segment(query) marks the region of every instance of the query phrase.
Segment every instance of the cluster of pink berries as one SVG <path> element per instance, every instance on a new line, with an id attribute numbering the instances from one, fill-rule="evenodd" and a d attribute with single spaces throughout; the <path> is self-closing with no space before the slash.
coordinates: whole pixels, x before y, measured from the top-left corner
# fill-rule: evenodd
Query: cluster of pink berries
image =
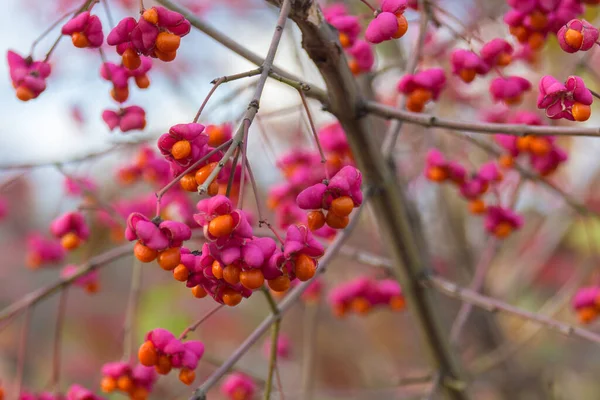
<path id="1" fill-rule="evenodd" d="M 564 118 L 569 120 L 582 122 L 588 120 L 591 114 L 591 105 L 593 102 L 593 95 L 586 87 L 583 79 L 577 76 L 569 76 L 564 84 L 553 77 L 546 75 L 540 80 L 539 87 L 539 93 L 537 101 L 537 107 L 545 110 L 546 116 L 552 119 L 559 119 Z"/>
<path id="2" fill-rule="evenodd" d="M 183 342 L 178 339 L 170 332 L 161 328 L 157 328 L 147 333 L 145 341 L 138 350 L 138 358 L 141 365 L 147 367 L 153 367 L 158 374 L 162 375 L 166 375 L 170 373 L 172 369 L 179 369 L 179 377 L 180 381 L 187 385 L 191 385 L 195 379 L 195 371 L 199 361 L 204 353 L 204 346 L 202 342 L 198 341 L 189 341 Z M 154 379 L 145 373 L 139 383 L 140 387 L 147 392 L 149 391 L 148 386 L 152 386 Z"/>
<path id="3" fill-rule="evenodd" d="M 497 165 L 493 162 L 483 164 L 478 171 L 469 176 L 465 168 L 459 162 L 446 160 L 440 151 L 433 149 L 427 155 L 425 173 L 426 178 L 434 182 L 441 183 L 447 181 L 457 186 L 459 192 L 469 203 L 470 212 L 477 215 L 485 215 L 485 229 L 491 234 L 501 239 L 508 237 L 513 231 L 519 229 L 523 223 L 523 218 L 510 209 L 495 205 L 486 204 L 482 197 L 489 191 L 491 186 L 502 182 L 503 176 Z"/>
<path id="4" fill-rule="evenodd" d="M 600 287 L 596 286 L 592 286 L 588 287 L 580 288 L 575 295 L 572 302 L 573 307 L 577 313 L 580 322 L 587 324 L 595 320 L 600 313 Z"/>
<path id="5" fill-rule="evenodd" d="M 362 30 L 360 23 L 359 18 L 348 14 L 348 10 L 344 4 L 334 4 L 323 9 L 325 20 L 337 29 L 339 33 L 339 42 L 344 50 L 350 58 L 349 65 L 351 72 L 356 75 L 371 71 L 375 60 L 374 53 L 370 45 L 359 37 Z"/>
<path id="6" fill-rule="evenodd" d="M 18 398 L 20 400 L 106 400 L 102 397 L 97 395 L 93 392 L 83 386 L 76 384 L 71 385 L 66 394 L 55 393 L 47 392 L 35 393 L 25 392 L 21 392 Z"/>
<path id="7" fill-rule="evenodd" d="M 362 180 L 362 176 L 359 170 L 352 166 L 346 166 L 336 173 L 330 181 L 313 185 L 303 190 L 297 197 L 296 202 L 299 208 L 306 210 L 312 210 L 308 214 L 308 225 L 311 230 L 317 230 L 321 228 L 326 224 L 331 228 L 336 229 L 343 229 L 349 224 L 349 216 L 354 209 L 362 204 L 362 193 L 361 188 Z"/>
<path id="8" fill-rule="evenodd" d="M 151 184 L 165 185 L 171 178 L 169 163 L 163 158 L 159 157 L 151 147 L 144 145 L 139 148 L 138 153 L 131 164 L 122 165 L 118 170 L 116 178 L 119 183 L 123 185 L 131 185 L 142 180 Z"/>
<path id="9" fill-rule="evenodd" d="M 242 373 L 236 372 L 227 376 L 224 380 L 221 386 L 221 392 L 228 400 L 253 400 L 257 391 L 257 385 L 250 377 Z"/>
<path id="10" fill-rule="evenodd" d="M 286 291 L 294 279 L 305 281 L 310 279 L 315 275 L 317 267 L 317 259 L 325 253 L 323 247 L 314 237 L 305 225 L 292 225 L 288 228 L 283 245 L 283 250 L 279 250 L 274 240 L 267 237 L 254 237 L 245 212 L 235 208 L 226 196 L 218 195 L 212 198 L 201 200 L 197 206 L 199 213 L 194 215 L 195 220 L 204 229 L 204 235 L 208 242 L 204 244 L 201 253 L 188 263 L 190 273 L 186 284 L 204 295 L 208 292 L 216 301 L 232 306 L 239 304 L 244 297 L 249 297 L 253 291 L 262 287 L 265 281 L 272 290 L 279 292 Z"/>
<path id="11" fill-rule="evenodd" d="M 26 263 L 29 268 L 36 269 L 45 264 L 61 262 L 65 256 L 65 249 L 61 246 L 60 241 L 47 238 L 39 233 L 31 233 L 26 240 L 27 246 Z"/>
<path id="12" fill-rule="evenodd" d="M 400 38 L 405 35 L 408 29 L 408 22 L 403 14 L 408 6 L 407 0 L 383 0 L 380 10 L 375 11 L 375 18 L 369 24 L 366 31 L 365 36 L 368 41 L 376 44 L 385 41 Z"/>
<path id="13" fill-rule="evenodd" d="M 317 133 L 327 161 L 323 169 L 313 167 L 320 162 L 320 154 L 316 151 L 311 151 L 300 148 L 283 155 L 278 159 L 276 164 L 286 179 L 285 183 L 272 187 L 269 192 L 268 203 L 269 207 L 275 211 L 278 228 L 286 229 L 291 225 L 296 223 L 307 224 L 316 236 L 326 238 L 331 238 L 336 235 L 336 230 L 327 224 L 322 224 L 323 220 L 310 222 L 305 211 L 297 203 L 297 196 L 309 186 L 318 185 L 321 189 L 327 176 L 336 175 L 343 167 L 355 165 L 344 131 L 339 123 L 332 123 L 321 128 Z M 322 205 L 316 205 L 315 209 L 320 210 Z M 320 226 L 313 224 L 318 221 Z M 342 222 L 346 219 L 341 216 Z"/>
<path id="14" fill-rule="evenodd" d="M 191 26 L 188 20 L 180 14 L 159 6 L 144 10 L 138 22 L 133 17 L 123 18 L 107 37 L 107 43 L 112 46 L 116 46 L 117 53 L 122 56 L 123 65 L 128 69 L 135 70 L 141 65 L 141 54 L 168 62 L 173 61 L 179 48 L 181 38 L 190 32 Z"/>
<path id="15" fill-rule="evenodd" d="M 7 58 L 12 84 L 16 91 L 17 98 L 22 101 L 28 101 L 37 98 L 46 88 L 46 78 L 50 75 L 51 69 L 50 64 L 46 61 L 33 61 L 31 56 L 24 58 L 18 54 L 12 51 L 8 51 Z"/>
<path id="16" fill-rule="evenodd" d="M 400 287 L 397 281 L 389 279 L 383 280 L 376 280 L 369 277 L 360 277 L 339 285 L 331 290 L 329 297 L 329 301 L 336 316 L 342 317 L 351 312 L 362 315 L 366 314 L 375 308 L 380 306 L 392 308 L 392 310 L 399 311 L 405 309 L 405 300 Z"/>
<path id="17" fill-rule="evenodd" d="M 509 26 L 511 34 L 523 45 L 528 47 L 534 51 L 538 51 L 542 49 L 549 34 L 558 32 L 560 28 L 568 22 L 584 12 L 584 1 L 578 0 L 507 0 L 508 5 L 512 8 L 504 15 L 504 22 Z"/>
<path id="18" fill-rule="evenodd" d="M 53 221 L 50 226 L 50 230 L 53 235 L 60 240 L 62 247 L 67 250 L 73 250 L 77 248 L 89 238 L 90 232 L 84 217 L 80 212 L 69 212 L 60 216 Z"/>
<path id="19" fill-rule="evenodd" d="M 154 385 L 158 377 L 155 369 L 151 366 L 137 365 L 133 366 L 126 362 L 122 361 L 117 361 L 104 364 L 101 370 L 102 375 L 101 386 L 101 390 L 106 393 L 121 392 L 126 395 L 132 400 L 146 400 Z"/>
<path id="20" fill-rule="evenodd" d="M 494 139 L 508 152 L 499 158 L 499 163 L 505 168 L 511 168 L 516 158 L 522 155 L 527 155 L 530 166 L 542 176 L 547 176 L 554 172 L 563 163 L 567 160 L 567 153 L 562 149 L 558 145 L 554 136 L 529 136 L 519 137 L 512 135 L 497 134 Z M 536 126 L 543 125 L 543 122 L 537 114 L 526 111 L 518 111 L 514 115 L 510 116 L 506 114 L 496 116 L 495 122 L 503 122 Z"/>

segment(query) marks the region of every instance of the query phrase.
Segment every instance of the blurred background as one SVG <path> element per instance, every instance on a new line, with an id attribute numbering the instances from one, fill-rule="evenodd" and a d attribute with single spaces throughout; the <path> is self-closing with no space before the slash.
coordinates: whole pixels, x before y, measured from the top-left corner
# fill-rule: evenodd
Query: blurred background
<path id="1" fill-rule="evenodd" d="M 97 51 L 75 49 L 64 39 L 51 58 L 52 70 L 47 90 L 36 100 L 24 104 L 15 98 L 6 62 L 0 63 L 0 194 L 6 208 L 0 227 L 0 307 L 5 307 L 30 292 L 59 278 L 61 264 L 34 270 L 26 267 L 27 236 L 36 231 L 47 235 L 49 223 L 57 216 L 80 205 L 83 198 L 65 191 L 65 177 L 92 178 L 99 188 L 95 193 L 105 203 L 151 195 L 158 188 L 146 182 L 124 187 L 117 179 L 118 169 L 133 162 L 142 143 L 155 147 L 156 139 L 176 123 L 190 122 L 217 77 L 253 69 L 252 65 L 192 28 L 173 63 L 154 62 L 149 89 L 131 91 L 129 103 L 146 108 L 147 128 L 139 133 L 110 132 L 100 117 L 103 109 L 115 107 L 109 95 L 110 84 L 99 77 L 101 60 Z M 385 269 L 364 265 L 342 254 L 328 269 L 319 301 L 298 303 L 283 320 L 282 334 L 290 340 L 290 355 L 278 364 L 285 399 L 389 399 L 420 398 L 430 390 L 432 376 L 410 313 L 381 309 L 364 316 L 335 317 L 327 300 L 328 289 L 358 276 L 387 277 Z M 524 182 L 516 203 L 526 222 L 522 230 L 495 248 L 483 292 L 525 309 L 541 310 L 569 323 L 578 323 L 569 303 L 578 287 L 598 282 L 596 271 L 600 226 L 594 218 L 578 216 L 562 198 L 536 182 Z M 540 329 L 536 325 L 503 315 L 474 310 L 459 346 L 475 399 L 598 399 L 598 345 Z M 467 285 L 476 262 L 490 245 L 479 218 L 470 216 L 454 191 L 428 182 L 422 176 L 425 154 L 433 145 L 474 166 L 489 159 L 489 155 L 470 143 L 443 132 L 406 125 L 395 153 L 401 174 L 407 179 L 409 196 L 418 204 L 436 270 L 462 285 Z M 62 352 L 61 390 L 76 382 L 98 391 L 102 364 L 120 359 L 123 353 L 123 330 L 131 284 L 133 257 L 126 257 L 100 269 L 100 290 L 92 296 L 75 287 L 68 289 Z M 283 180 L 274 163 L 282 153 L 299 146 L 314 149 L 297 94 L 288 87 L 270 80 L 261 101 L 260 120 L 251 128 L 248 153 L 263 199 L 271 185 Z M 215 306 L 209 298 L 198 300 L 154 264 L 143 266 L 141 290 L 134 320 L 136 349 L 146 332 L 159 326 L 178 333 Z M 238 1 L 180 0 L 204 20 L 258 54 L 266 54 L 278 11 L 259 0 Z M 255 296 L 234 308 L 223 308 L 189 337 L 205 342 L 206 356 L 200 363 L 195 384 L 199 384 L 245 339 L 270 311 L 262 296 Z M 449 68 L 445 51 L 454 46 L 468 48 L 468 44 L 454 39 L 453 31 L 473 26 L 482 38 L 508 37 L 508 29 L 503 23 L 504 1 L 440 1 L 440 5 L 463 23 L 441 17 L 452 29 L 439 28 L 425 52 L 422 65 Z M 72 1 L 3 0 L 4 13 L 0 13 L 0 53 L 13 50 L 25 56 L 38 36 L 61 15 L 78 4 Z M 50 389 L 55 324 L 60 296 L 55 295 L 30 310 L 22 388 L 36 392 Z M 560 138 L 561 147 L 568 149 L 570 159 L 549 180 L 595 211 L 600 211 L 600 198 L 597 191 L 600 142 L 590 138 Z M 536 62 L 511 65 L 509 74 L 525 76 L 535 85 L 547 73 L 562 78 L 577 72 L 592 90 L 599 85 L 597 48 L 584 55 L 565 57 L 552 36 Z M 418 14 L 408 10 L 409 32 L 399 45 L 387 43 L 377 47 L 376 73 L 360 77 L 360 85 L 371 85 L 381 101 L 395 103 L 395 85 L 417 36 Z M 482 79 L 469 86 L 455 82 L 445 91 L 434 112 L 460 120 L 477 120 L 491 105 L 487 91 L 488 81 Z M 237 123 L 252 95 L 253 78 L 221 85 L 207 106 L 200 122 L 208 124 Z M 12 399 L 25 314 L 0 327 L 0 380 L 8 398 Z M 300 34 L 290 23 L 276 57 L 276 64 L 323 88 L 318 72 L 300 49 Z M 368 207 L 347 246 L 383 256 L 387 255 Z M 88 245 L 69 256 L 68 263 L 78 264 L 116 245 L 112 230 L 93 224 L 94 234 Z M 236 365 L 261 385 L 269 367 L 261 341 Z M 186 399 L 191 391 L 171 375 L 160 379 L 151 398 Z M 137 1 L 108 0 L 113 21 L 137 13 Z M 461 303 L 440 297 L 439 305 L 450 325 Z M 39 42 L 33 53 L 41 59 L 58 35 L 57 30 Z M 319 127 L 332 120 L 315 102 L 310 104 Z M 535 111 L 536 88 L 524 100 L 522 108 Z M 504 185 L 515 188 L 519 179 L 518 173 L 507 173 Z M 109 21 L 105 8 L 100 3 L 95 10 L 107 28 Z M 350 7 L 367 18 L 366 8 L 355 0 Z M 590 7 L 585 19 L 597 22 L 596 8 Z M 105 48 L 109 60 L 118 61 L 113 49 Z M 586 125 L 597 126 L 598 119 L 594 112 Z M 221 399 L 218 387 L 208 397 Z"/>

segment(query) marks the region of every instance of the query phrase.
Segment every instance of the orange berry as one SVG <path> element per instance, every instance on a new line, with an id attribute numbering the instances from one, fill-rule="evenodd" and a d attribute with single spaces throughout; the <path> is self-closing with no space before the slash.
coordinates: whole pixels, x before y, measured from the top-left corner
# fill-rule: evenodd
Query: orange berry
<path id="1" fill-rule="evenodd" d="M 404 297 L 400 295 L 396 296 L 394 296 L 390 299 L 389 303 L 392 310 L 399 311 L 404 309 L 406 305 Z"/>
<path id="2" fill-rule="evenodd" d="M 496 62 L 497 66 L 504 67 L 502 66 L 506 66 L 510 64 L 512 60 L 512 56 L 510 54 L 506 53 L 502 52 L 504 53 L 501 53 Z"/>
<path id="3" fill-rule="evenodd" d="M 18 99 L 25 102 L 30 100 L 34 98 L 35 96 L 33 92 L 28 88 L 24 86 L 19 86 L 16 90 L 16 95 Z"/>
<path id="4" fill-rule="evenodd" d="M 73 250 L 77 248 L 81 243 L 81 241 L 77 234 L 73 232 L 69 232 L 61 238 L 61 244 L 64 249 L 69 250 Z"/>
<path id="5" fill-rule="evenodd" d="M 486 208 L 484 201 L 480 199 L 476 199 L 469 202 L 469 211 L 473 214 L 479 215 L 480 214 L 484 213 Z"/>
<path id="6" fill-rule="evenodd" d="M 177 142 L 176 142 L 171 149 L 171 153 L 173 157 L 177 160 L 180 160 L 185 158 L 189 156 L 190 155 L 192 150 L 190 141 L 185 140 L 181 140 Z"/>
<path id="7" fill-rule="evenodd" d="M 137 259 L 145 263 L 153 261 L 158 255 L 158 251 L 155 250 L 143 245 L 139 240 L 134 247 L 134 254 Z"/>
<path id="8" fill-rule="evenodd" d="M 471 82 L 475 79 L 476 75 L 476 73 L 475 69 L 462 69 L 459 74 L 460 78 L 466 83 L 470 83 Z"/>
<path id="9" fill-rule="evenodd" d="M 233 217 L 229 214 L 220 215 L 210 221 L 208 229 L 209 233 L 214 237 L 218 238 L 230 235 L 234 229 L 234 221 Z"/>
<path id="10" fill-rule="evenodd" d="M 101 383 L 101 390 L 106 393 L 109 393 L 115 390 L 117 384 L 114 378 L 107 376 L 106 376 L 102 378 Z"/>
<path id="11" fill-rule="evenodd" d="M 344 33 L 340 33 L 339 36 L 339 41 L 342 47 L 345 48 L 349 47 L 350 45 L 350 39 L 348 35 Z"/>
<path id="12" fill-rule="evenodd" d="M 89 294 L 93 294 L 98 292 L 100 286 L 98 282 L 90 282 L 85 285 L 84 290 Z"/>
<path id="13" fill-rule="evenodd" d="M 545 39 L 544 35 L 538 32 L 534 32 L 528 37 L 527 41 L 532 50 L 537 50 L 541 49 L 544 45 L 545 43 Z"/>
<path id="14" fill-rule="evenodd" d="M 135 50 L 131 48 L 127 48 L 122 55 L 122 63 L 124 67 L 130 70 L 135 70 L 141 66 L 141 58 L 139 54 Z"/>
<path id="15" fill-rule="evenodd" d="M 517 149 L 524 152 L 528 152 L 530 151 L 530 147 L 533 137 L 529 136 L 524 136 L 522 137 L 518 137 L 516 141 L 516 145 Z"/>
<path id="16" fill-rule="evenodd" d="M 110 93 L 112 98 L 116 101 L 121 103 L 126 101 L 128 98 L 129 94 L 129 90 L 127 86 L 123 88 L 121 88 L 113 87 L 113 88 Z"/>
<path id="17" fill-rule="evenodd" d="M 505 168 L 509 168 L 513 167 L 514 163 L 514 158 L 509 154 L 504 154 L 500 156 L 498 161 L 500 165 L 501 166 Z"/>
<path id="18" fill-rule="evenodd" d="M 134 389 L 130 395 L 130 399 L 133 400 L 146 400 L 148 396 L 148 390 L 142 387 L 138 387 Z"/>
<path id="19" fill-rule="evenodd" d="M 84 33 L 80 32 L 76 32 L 71 35 L 73 45 L 78 48 L 85 48 L 89 46 L 89 41 L 87 37 Z"/>
<path id="20" fill-rule="evenodd" d="M 582 45 L 583 41 L 583 37 L 584 38 L 582 33 L 576 30 L 572 29 L 567 29 L 564 36 L 565 42 L 571 47 L 575 49 L 580 49 Z"/>
<path id="21" fill-rule="evenodd" d="M 307 216 L 308 220 L 308 226 L 311 231 L 314 231 L 319 229 L 324 226 L 325 222 L 325 216 L 321 210 L 317 210 L 319 211 L 313 211 L 309 212 Z"/>
<path id="22" fill-rule="evenodd" d="M 235 388 L 231 395 L 230 399 L 233 400 L 247 400 L 251 398 L 252 396 L 252 392 L 248 392 L 248 391 L 245 387 L 241 386 L 240 386 L 236 388 Z"/>
<path id="23" fill-rule="evenodd" d="M 180 370 L 179 377 L 180 381 L 187 385 L 191 385 L 195 379 L 196 375 L 194 371 L 187 368 L 183 368 Z"/>
<path id="24" fill-rule="evenodd" d="M 169 32 L 164 31 L 159 33 L 156 39 L 155 43 L 156 47 L 160 52 L 167 53 L 175 52 L 179 48 L 181 39 L 180 36 L 174 34 Z"/>
<path id="25" fill-rule="evenodd" d="M 354 203 L 351 197 L 347 196 L 342 196 L 333 200 L 330 206 L 330 211 L 340 217 L 345 217 L 349 215 L 352 211 L 354 207 Z"/>
<path id="26" fill-rule="evenodd" d="M 210 125 L 206 127 L 206 133 L 209 138 L 207 144 L 212 147 L 218 147 L 224 143 L 228 140 L 225 134 L 225 129 L 219 126 L 215 125 Z"/>
<path id="27" fill-rule="evenodd" d="M 410 96 L 409 96 L 406 102 L 406 109 L 412 112 L 414 112 L 419 113 L 423 111 L 425 104 L 420 102 L 419 102 Z"/>
<path id="28" fill-rule="evenodd" d="M 219 184 L 215 181 L 213 181 L 209 186 L 207 191 L 207 195 L 212 196 L 219 194 L 219 190 L 220 188 Z M 230 198 L 232 198 L 234 195 L 234 190 L 235 186 L 233 186 L 230 194 Z"/>
<path id="29" fill-rule="evenodd" d="M 242 300 L 242 295 L 238 292 L 232 289 L 228 288 L 227 288 L 223 291 L 222 297 L 223 303 L 227 305 L 232 307 L 238 305 Z"/>
<path id="30" fill-rule="evenodd" d="M 162 61 L 167 62 L 173 61 L 176 57 L 176 51 L 170 52 L 163 52 L 155 48 L 154 52 L 157 58 L 158 58 Z"/>
<path id="31" fill-rule="evenodd" d="M 178 264 L 173 270 L 173 275 L 174 279 L 178 281 L 183 282 L 187 280 L 189 276 L 189 271 L 185 266 L 184 264 Z"/>
<path id="32" fill-rule="evenodd" d="M 142 18 L 148 22 L 155 25 L 158 23 L 158 14 L 155 8 L 154 7 L 144 11 L 142 15 Z"/>
<path id="33" fill-rule="evenodd" d="M 598 313 L 594 307 L 585 307 L 578 310 L 577 311 L 579 321 L 584 324 L 590 323 L 593 319 L 595 319 L 598 314 Z"/>
<path id="34" fill-rule="evenodd" d="M 158 363 L 159 359 L 156 349 L 154 345 L 151 341 L 145 341 L 140 347 L 138 351 L 138 358 L 141 364 L 148 367 L 156 365 Z"/>
<path id="35" fill-rule="evenodd" d="M 514 97 L 504 99 L 504 103 L 507 105 L 517 105 L 521 103 L 523 99 L 523 95 L 519 95 Z"/>
<path id="36" fill-rule="evenodd" d="M 264 275 L 260 269 L 250 269 L 245 271 L 241 271 L 239 277 L 241 284 L 248 289 L 253 290 L 260 288 L 264 283 Z"/>
<path id="37" fill-rule="evenodd" d="M 342 229 L 344 228 L 348 225 L 349 221 L 349 216 L 341 217 L 332 212 L 328 212 L 326 217 L 326 221 L 327 225 L 334 229 Z"/>
<path id="38" fill-rule="evenodd" d="M 519 42 L 522 43 L 526 42 L 529 35 L 528 31 L 527 30 L 524 26 L 520 26 L 516 27 L 510 27 L 509 30 L 512 35 L 516 37 Z"/>
<path id="39" fill-rule="evenodd" d="M 409 96 L 409 97 L 420 103 L 424 104 L 432 99 L 433 96 L 432 92 L 426 89 L 420 88 L 416 88 Z"/>
<path id="40" fill-rule="evenodd" d="M 120 376 L 117 381 L 117 386 L 121 391 L 128 392 L 133 389 L 134 385 L 132 379 L 128 376 Z"/>
<path id="41" fill-rule="evenodd" d="M 342 303 L 338 304 L 335 304 L 333 308 L 333 312 L 336 317 L 341 318 L 345 316 L 346 312 L 346 308 L 344 304 Z"/>
<path id="42" fill-rule="evenodd" d="M 283 275 L 276 278 L 269 280 L 268 281 L 268 285 L 273 291 L 278 292 L 284 292 L 288 290 L 290 286 L 291 283 L 289 277 L 285 275 Z"/>
<path id="43" fill-rule="evenodd" d="M 394 35 L 393 34 L 393 38 L 397 39 L 400 38 L 405 35 L 408 29 L 408 22 L 404 16 L 405 15 L 401 14 L 397 16 L 398 28 Z"/>
<path id="44" fill-rule="evenodd" d="M 436 182 L 442 182 L 448 178 L 448 174 L 446 169 L 441 167 L 433 166 L 429 168 L 428 168 L 426 173 L 426 177 L 430 180 Z"/>
<path id="45" fill-rule="evenodd" d="M 585 105 L 581 103 L 574 103 L 571 110 L 572 112 L 573 117 L 575 121 L 582 122 L 588 120 L 591 114 L 591 108 L 589 105 Z"/>
<path id="46" fill-rule="evenodd" d="M 496 226 L 494 230 L 494 234 L 497 238 L 502 239 L 506 238 L 507 237 L 511 234 L 513 230 L 512 225 L 511 225 L 507 222 L 501 222 Z"/>
<path id="47" fill-rule="evenodd" d="M 143 74 L 145 75 L 136 76 L 135 79 L 136 85 L 141 89 L 145 89 L 149 87 L 150 85 L 150 81 L 147 75 Z"/>
<path id="48" fill-rule="evenodd" d="M 407 100 L 406 101 L 406 109 L 409 111 L 416 112 L 420 112 L 424 110 L 422 109 L 426 107 L 424 103 L 420 103 L 411 97 L 409 96 Z"/>
<path id="49" fill-rule="evenodd" d="M 29 253 L 26 258 L 26 265 L 32 269 L 36 269 L 40 267 L 42 263 L 42 261 L 41 256 L 37 253 Z"/>
<path id="50" fill-rule="evenodd" d="M 207 293 L 203 287 L 199 285 L 198 285 L 193 288 L 192 289 L 192 293 L 194 297 L 199 298 L 203 298 L 207 296 Z"/>
<path id="51" fill-rule="evenodd" d="M 317 267 L 315 260 L 304 254 L 300 254 L 296 259 L 295 264 L 295 274 L 297 278 L 301 281 L 306 281 L 310 279 L 315 275 Z"/>
<path id="52" fill-rule="evenodd" d="M 195 179 L 198 185 L 200 185 L 204 183 L 212 172 L 216 167 L 218 164 L 217 162 L 213 162 L 202 167 L 196 171 L 195 175 Z"/>
<path id="53" fill-rule="evenodd" d="M 535 10 L 537 11 L 535 11 L 529 15 L 531 27 L 537 30 L 541 30 L 545 28 L 546 27 L 548 23 L 548 19 L 546 14 L 540 13 L 542 12 Z"/>
<path id="54" fill-rule="evenodd" d="M 167 374 L 171 371 L 172 367 L 171 361 L 169 356 L 163 354 L 163 355 L 159 356 L 155 368 L 158 374 L 165 375 Z"/>
<path id="55" fill-rule="evenodd" d="M 197 191 L 198 187 L 198 183 L 196 181 L 194 173 L 189 173 L 180 178 L 180 182 L 179 180 L 180 185 L 184 190 L 189 192 L 193 192 Z"/>
<path id="56" fill-rule="evenodd" d="M 214 277 L 218 279 L 222 279 L 223 277 L 223 267 L 221 263 L 219 261 L 215 260 L 214 260 L 212 264 L 212 273 Z"/>
<path id="57" fill-rule="evenodd" d="M 169 248 L 163 251 L 159 252 L 157 260 L 160 267 L 165 270 L 169 271 L 174 269 L 180 264 L 181 258 L 180 247 L 172 247 L 174 248 Z"/>
<path id="58" fill-rule="evenodd" d="M 536 155 L 541 156 L 548 154 L 552 150 L 552 146 L 550 142 L 546 139 L 541 137 L 532 137 L 529 145 L 529 149 L 532 153 Z"/>
<path id="59" fill-rule="evenodd" d="M 351 70 L 351 71 L 353 75 L 357 75 L 361 73 L 361 69 L 358 63 L 355 59 L 353 59 L 348 62 L 349 69 Z"/>
<path id="60" fill-rule="evenodd" d="M 363 315 L 369 312 L 371 308 L 371 305 L 369 301 L 365 298 L 361 297 L 356 297 L 358 298 L 353 299 L 351 303 L 351 307 L 353 311 L 359 314 Z"/>
<path id="61" fill-rule="evenodd" d="M 231 264 L 227 266 L 222 270 L 223 279 L 228 283 L 232 285 L 235 285 L 240 282 L 240 278 L 241 268 L 235 264 Z"/>

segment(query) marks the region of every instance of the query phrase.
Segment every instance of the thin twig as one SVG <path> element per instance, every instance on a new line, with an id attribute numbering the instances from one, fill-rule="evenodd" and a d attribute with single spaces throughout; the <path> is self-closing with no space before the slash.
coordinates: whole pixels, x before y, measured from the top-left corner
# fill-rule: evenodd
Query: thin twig
<path id="1" fill-rule="evenodd" d="M 423 53 L 428 24 L 431 17 L 430 11 L 427 5 L 427 0 L 418 0 L 418 4 L 421 11 L 419 29 L 419 35 L 415 44 L 414 50 L 409 61 L 406 71 L 407 74 L 414 74 Z M 389 159 L 393 153 L 397 139 L 401 131 L 403 121 L 399 120 L 391 124 L 385 136 L 382 147 L 382 151 L 386 159 Z M 398 102 L 398 108 L 403 109 L 405 108 L 407 100 L 405 96 L 401 96 Z"/>
<path id="2" fill-rule="evenodd" d="M 430 128 L 435 127 L 479 133 L 492 134 L 505 134 L 515 136 L 574 136 L 595 137 L 600 136 L 600 128 L 588 127 L 539 126 L 519 124 L 510 124 L 479 122 L 473 122 L 457 120 L 439 117 L 422 113 L 417 113 L 391 107 L 372 101 L 365 101 L 363 105 L 366 112 L 386 118 L 391 119 L 397 119 L 404 122 Z"/>
<path id="3" fill-rule="evenodd" d="M 60 392 L 60 381 L 61 359 L 61 348 L 62 334 L 66 312 L 67 298 L 68 289 L 66 286 L 61 292 L 59 299 L 58 310 L 55 331 L 52 370 L 52 387 L 54 392 L 56 393 Z"/>
<path id="4" fill-rule="evenodd" d="M 180 340 L 186 339 L 188 334 L 195 331 L 199 326 L 213 315 L 223 307 L 223 304 L 219 304 L 210 310 L 205 314 L 197 321 L 196 322 L 189 326 L 180 334 L 179 339 Z"/>
<path id="5" fill-rule="evenodd" d="M 138 302 L 141 290 L 142 274 L 143 264 L 138 260 L 134 259 L 132 270 L 129 294 L 123 330 L 123 353 L 122 360 L 126 362 L 131 362 L 134 346 L 135 348 L 135 320 L 137 316 Z"/>
<path id="6" fill-rule="evenodd" d="M 305 96 L 302 90 L 297 90 L 301 98 L 303 106 L 306 112 L 308 119 L 311 131 L 313 136 L 321 158 L 321 163 L 322 163 L 327 181 L 331 178 L 329 176 L 329 172 L 326 163 L 327 161 L 323 149 L 321 145 L 312 115 L 310 111 L 310 108 L 307 101 Z"/>
<path id="7" fill-rule="evenodd" d="M 27 350 L 27 344 L 29 332 L 29 328 L 31 320 L 31 315 L 33 310 L 31 305 L 27 305 L 24 319 L 20 334 L 18 354 L 17 357 L 17 366 L 16 370 L 15 387 L 14 391 L 17 398 L 20 398 L 22 387 L 24 373 L 25 361 Z"/>
<path id="8" fill-rule="evenodd" d="M 496 237 L 490 236 L 488 240 L 478 262 L 477 263 L 473 277 L 469 285 L 469 289 L 475 291 L 480 291 L 484 283 L 489 268 L 501 242 Z M 450 331 L 450 340 L 453 344 L 457 342 L 470 314 L 472 310 L 472 304 L 468 303 L 464 303 L 461 307 L 454 321 Z"/>
<path id="9" fill-rule="evenodd" d="M 278 342 L 281 320 L 281 316 L 278 307 L 269 290 L 263 287 L 262 290 L 267 300 L 272 313 L 276 318 L 272 326 L 271 341 L 269 360 L 269 365 L 264 394 L 264 400 L 270 400 L 273 383 L 273 375 L 277 364 Z"/>
<path id="10" fill-rule="evenodd" d="M 261 97 L 267 80 L 270 74 L 274 68 L 273 64 L 286 22 L 291 9 L 291 0 L 285 0 L 282 4 L 274 33 L 265 59 L 261 66 L 261 74 L 256 86 L 255 92 L 241 123 L 234 137 L 231 145 L 218 164 L 209 175 L 204 183 L 198 187 L 198 194 L 205 194 L 208 188 L 220 172 L 223 167 L 229 160 L 232 157 L 233 153 L 241 144 L 245 135 L 258 111 Z M 160 0 L 164 2 L 167 0 Z"/>
<path id="11" fill-rule="evenodd" d="M 10 318 L 31 307 L 72 283 L 77 279 L 92 271 L 100 268 L 114 261 L 126 256 L 132 255 L 132 246 L 130 243 L 114 248 L 106 252 L 92 258 L 87 262 L 81 265 L 73 275 L 67 278 L 62 278 L 54 283 L 30 293 L 0 311 L 0 322 Z"/>
<path id="12" fill-rule="evenodd" d="M 503 302 L 499 300 L 485 296 L 473 291 L 459 286 L 438 276 L 430 276 L 422 283 L 425 285 L 430 285 L 450 297 L 456 298 L 482 308 L 490 312 L 501 311 L 514 315 L 523 319 L 541 324 L 566 336 L 577 336 L 595 343 L 600 343 L 600 335 L 588 330 L 557 321 L 550 317 L 533 312 L 527 311 Z"/>
<path id="13" fill-rule="evenodd" d="M 261 73 L 261 67 L 253 70 L 233 75 L 220 77 L 215 79 L 210 83 L 214 84 L 204 100 L 199 109 L 193 120 L 194 124 L 198 121 L 203 110 L 211 97 L 216 90 L 222 83 L 234 81 L 240 79 L 257 75 Z"/>

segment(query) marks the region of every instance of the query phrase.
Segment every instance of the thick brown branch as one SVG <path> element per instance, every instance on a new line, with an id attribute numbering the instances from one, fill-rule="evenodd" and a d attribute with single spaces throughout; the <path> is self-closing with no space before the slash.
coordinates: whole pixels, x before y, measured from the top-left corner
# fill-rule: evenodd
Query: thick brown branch
<path id="1" fill-rule="evenodd" d="M 392 166 L 385 162 L 378 144 L 374 140 L 370 121 L 363 117 L 363 100 L 337 39 L 338 35 L 325 20 L 317 3 L 310 0 L 296 0 L 291 16 L 301 30 L 303 47 L 319 69 L 326 84 L 329 96 L 329 111 L 336 116 L 344 129 L 357 164 L 367 183 L 373 186 L 374 192 L 371 203 L 381 231 L 381 236 L 387 243 L 394 265 L 393 271 L 401 284 L 429 355 L 433 370 L 442 371 L 443 392 L 450 399 L 467 399 L 466 393 L 455 386 L 451 387 L 446 382 L 461 382 L 462 376 L 459 365 L 447 340 L 447 334 L 442 327 L 434 292 L 421 286 L 419 282 L 426 273 L 425 247 L 418 219 L 402 188 L 398 183 Z"/>

